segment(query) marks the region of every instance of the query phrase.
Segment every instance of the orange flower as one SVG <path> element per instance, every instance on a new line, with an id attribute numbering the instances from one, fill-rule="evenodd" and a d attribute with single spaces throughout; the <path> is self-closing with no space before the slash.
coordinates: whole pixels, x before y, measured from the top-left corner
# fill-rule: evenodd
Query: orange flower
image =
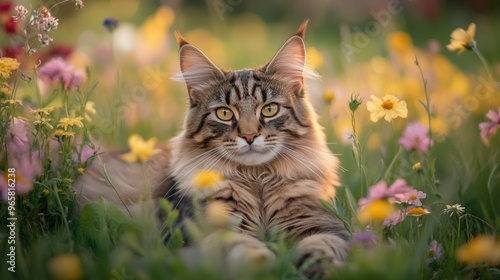
<path id="1" fill-rule="evenodd" d="M 485 263 L 494 264 L 500 264 L 500 243 L 492 236 L 485 235 L 481 235 L 471 240 L 466 244 L 462 246 L 457 250 L 456 255 L 459 262 L 467 264 Z"/>

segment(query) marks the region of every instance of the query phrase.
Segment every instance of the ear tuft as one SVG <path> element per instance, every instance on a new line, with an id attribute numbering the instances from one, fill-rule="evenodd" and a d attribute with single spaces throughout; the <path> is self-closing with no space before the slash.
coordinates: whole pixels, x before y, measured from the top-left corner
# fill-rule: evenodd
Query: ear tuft
<path id="1" fill-rule="evenodd" d="M 181 73 L 180 73 L 171 78 L 177 81 L 183 81 L 186 83 L 191 101 L 199 101 L 203 96 L 208 85 L 224 78 L 224 73 L 202 52 L 191 44 L 183 44 L 180 49 L 180 63 Z"/>
<path id="2" fill-rule="evenodd" d="M 315 79 L 319 79 L 318 73 L 306 65 L 306 51 L 303 39 L 296 35 L 294 35 L 288 39 L 270 62 L 265 66 L 264 71 L 265 73 L 279 77 L 290 82 L 295 86 L 301 86 L 304 78 Z"/>
<path id="3" fill-rule="evenodd" d="M 179 32 L 175 31 L 174 34 L 175 37 L 178 44 L 179 44 L 179 48 L 181 48 L 185 45 L 189 44 L 189 42 L 187 42 L 187 41 Z"/>
<path id="4" fill-rule="evenodd" d="M 308 25 L 309 19 L 306 19 L 299 27 L 294 36 L 298 36 L 303 39 L 304 39 L 305 33 Z"/>

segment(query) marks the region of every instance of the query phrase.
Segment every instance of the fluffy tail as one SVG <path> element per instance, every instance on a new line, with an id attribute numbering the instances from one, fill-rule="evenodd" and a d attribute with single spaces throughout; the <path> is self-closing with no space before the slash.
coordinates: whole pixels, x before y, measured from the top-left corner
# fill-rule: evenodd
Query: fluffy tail
<path id="1" fill-rule="evenodd" d="M 143 199 L 154 199 L 167 182 L 169 175 L 170 148 L 168 144 L 158 145 L 162 152 L 152 157 L 145 167 L 145 177 L 140 163 L 128 163 L 120 159 L 120 155 L 127 151 L 114 151 L 106 150 L 96 158 L 92 164 L 77 181 L 73 187 L 78 194 L 80 204 L 83 205 L 90 202 L 99 200 L 101 197 L 111 203 L 115 204 L 122 212 L 134 214 L 134 206 L 142 196 Z M 148 183 L 150 187 L 150 197 L 146 197 L 149 192 L 145 190 Z"/>

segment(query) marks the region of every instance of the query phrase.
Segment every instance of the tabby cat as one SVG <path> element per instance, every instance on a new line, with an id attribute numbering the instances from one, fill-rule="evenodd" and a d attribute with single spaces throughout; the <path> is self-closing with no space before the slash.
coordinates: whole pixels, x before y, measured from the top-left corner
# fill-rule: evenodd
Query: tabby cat
<path id="1" fill-rule="evenodd" d="M 197 48 L 189 43 L 180 35 L 176 34 L 180 49 L 180 63 L 182 79 L 186 83 L 189 97 L 189 108 L 181 133 L 162 147 L 163 153 L 153 158 L 149 163 L 152 185 L 157 187 L 153 191 L 153 197 L 166 197 L 174 202 L 183 217 L 194 215 L 190 202 L 193 197 L 204 203 L 209 199 L 223 202 L 234 214 L 242 217 L 232 242 L 224 249 L 230 256 L 233 249 L 242 248 L 264 252 L 271 257 L 275 254 L 259 239 L 257 232 L 269 233 L 276 228 L 297 244 L 296 266 L 300 266 L 311 257 L 317 260 L 306 271 L 311 275 L 322 270 L 324 263 L 339 264 L 346 258 L 348 244 L 348 234 L 342 223 L 333 216 L 320 204 L 318 200 L 332 201 L 339 182 L 337 174 L 338 160 L 328 149 L 322 129 L 317 122 L 317 116 L 308 100 L 303 78 L 317 75 L 305 65 L 306 55 L 304 41 L 304 36 L 307 25 L 306 20 L 292 37 L 288 39 L 271 61 L 262 67 L 253 70 L 225 71 L 216 66 Z M 115 157 L 103 157 L 109 173 L 120 193 L 131 201 L 136 200 L 141 191 L 140 172 L 136 165 L 122 163 Z M 85 199 L 91 201 L 103 196 L 121 207 L 120 201 L 111 187 L 96 187 L 103 184 L 97 167 L 85 174 L 77 184 Z M 202 191 L 193 187 L 192 178 L 195 173 L 206 168 L 223 174 L 224 179 L 216 188 Z"/>

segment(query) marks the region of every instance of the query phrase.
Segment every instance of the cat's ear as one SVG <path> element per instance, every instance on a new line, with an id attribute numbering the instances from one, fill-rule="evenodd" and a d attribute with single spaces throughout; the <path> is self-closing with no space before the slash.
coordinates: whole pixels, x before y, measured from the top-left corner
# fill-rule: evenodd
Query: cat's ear
<path id="1" fill-rule="evenodd" d="M 308 22 L 307 19 L 299 28 L 293 36 L 287 40 L 269 63 L 264 68 L 264 72 L 271 75 L 275 75 L 283 79 L 290 81 L 295 86 L 301 86 L 303 82 L 303 77 L 317 79 L 319 76 L 314 70 L 306 66 L 306 50 L 304 41 L 304 37 Z"/>
<path id="2" fill-rule="evenodd" d="M 224 78 L 224 74 L 221 69 L 216 66 L 204 53 L 194 46 L 188 43 L 186 39 L 176 32 L 175 35 L 180 48 L 179 52 L 180 54 L 180 67 L 181 71 L 180 75 L 174 76 L 173 80 L 181 80 L 186 83 L 190 97 L 193 101 L 197 101 L 201 99 L 205 91 L 207 86 L 215 80 L 219 80 Z"/>

